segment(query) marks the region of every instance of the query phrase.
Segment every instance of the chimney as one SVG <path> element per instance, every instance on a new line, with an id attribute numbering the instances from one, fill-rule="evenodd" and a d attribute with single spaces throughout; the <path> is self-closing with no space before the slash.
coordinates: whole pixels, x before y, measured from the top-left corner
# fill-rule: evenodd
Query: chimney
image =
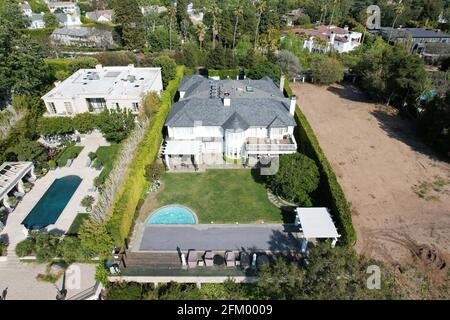
<path id="1" fill-rule="evenodd" d="M 98 72 L 102 72 L 103 68 L 104 67 L 100 64 L 97 64 L 95 67 L 96 71 Z"/>
<path id="2" fill-rule="evenodd" d="M 348 31 L 349 29 L 348 25 L 345 25 L 344 28 L 345 31 Z"/>
<path id="3" fill-rule="evenodd" d="M 335 40 L 335 36 L 336 36 L 333 30 L 330 35 L 330 43 L 333 44 L 334 44 Z"/>
<path id="4" fill-rule="evenodd" d="M 229 92 L 225 92 L 224 95 L 223 102 L 224 106 L 228 107 L 231 106 L 231 100 Z"/>
<path id="5" fill-rule="evenodd" d="M 179 91 L 179 98 L 182 99 L 184 97 L 185 93 L 185 91 Z"/>
<path id="6" fill-rule="evenodd" d="M 134 64 L 129 64 L 128 66 L 128 70 L 129 74 L 133 74 L 134 70 Z"/>
<path id="7" fill-rule="evenodd" d="M 279 87 L 281 92 L 285 91 L 284 90 L 285 76 L 283 75 L 281 75 L 280 79 L 280 83 Z"/>
<path id="8" fill-rule="evenodd" d="M 296 101 L 296 97 L 294 94 L 292 97 L 291 95 L 290 102 L 290 107 L 289 111 L 291 115 L 294 115 L 295 113 Z"/>

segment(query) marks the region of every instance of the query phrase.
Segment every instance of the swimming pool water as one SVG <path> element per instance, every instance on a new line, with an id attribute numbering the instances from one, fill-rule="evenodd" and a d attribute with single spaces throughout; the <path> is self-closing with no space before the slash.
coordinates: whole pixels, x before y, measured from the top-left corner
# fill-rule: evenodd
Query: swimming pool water
<path id="1" fill-rule="evenodd" d="M 39 229 L 55 223 L 80 184 L 82 180 L 79 176 L 71 175 L 58 179 L 56 179 L 42 197 L 23 221 L 22 224 L 29 229 Z"/>
<path id="2" fill-rule="evenodd" d="M 188 209 L 184 207 L 178 206 L 169 206 L 163 207 L 154 212 L 150 217 L 147 223 L 150 224 L 196 224 L 196 219 L 193 213 Z"/>

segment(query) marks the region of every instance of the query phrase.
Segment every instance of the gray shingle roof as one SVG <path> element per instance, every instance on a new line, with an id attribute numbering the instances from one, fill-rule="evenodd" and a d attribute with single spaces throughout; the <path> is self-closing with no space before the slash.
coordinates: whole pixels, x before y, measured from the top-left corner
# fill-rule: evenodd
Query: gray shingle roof
<path id="1" fill-rule="evenodd" d="M 398 29 L 394 29 L 391 34 L 395 37 L 401 37 L 399 38 L 405 37 L 406 33 L 410 35 L 414 38 L 450 38 L 450 35 L 446 33 L 439 30 L 420 28 L 402 28 Z M 392 28 L 388 27 L 385 27 L 380 30 L 383 35 L 387 35 L 391 32 Z"/>

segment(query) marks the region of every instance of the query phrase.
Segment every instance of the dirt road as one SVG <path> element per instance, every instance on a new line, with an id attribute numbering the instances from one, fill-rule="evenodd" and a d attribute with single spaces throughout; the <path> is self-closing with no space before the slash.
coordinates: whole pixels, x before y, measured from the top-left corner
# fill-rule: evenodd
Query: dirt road
<path id="1" fill-rule="evenodd" d="M 357 231 L 356 249 L 359 253 L 394 264 L 417 263 L 417 259 L 434 260 L 424 262 L 432 268 L 442 269 L 442 261 L 449 261 L 450 245 L 450 165 L 437 159 L 415 134 L 409 121 L 399 118 L 393 109 L 367 102 L 363 94 L 354 88 L 335 85 L 328 87 L 321 87 L 310 84 L 292 84 L 293 93 L 297 95 L 298 104 L 313 128 L 324 151 L 335 171 L 339 181 L 352 207 L 354 224 Z"/>

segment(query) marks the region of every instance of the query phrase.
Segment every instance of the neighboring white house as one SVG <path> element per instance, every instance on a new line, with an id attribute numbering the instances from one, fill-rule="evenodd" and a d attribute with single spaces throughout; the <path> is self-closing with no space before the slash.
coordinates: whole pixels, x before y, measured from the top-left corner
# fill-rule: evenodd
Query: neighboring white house
<path id="1" fill-rule="evenodd" d="M 134 65 L 115 67 L 104 67 L 98 64 L 95 69 L 80 69 L 61 83 L 55 83 L 56 87 L 42 97 L 45 103 L 47 110 L 47 115 L 73 115 L 85 112 L 101 112 L 104 108 L 113 109 L 120 108 L 128 109 L 138 114 L 142 98 L 149 92 L 157 92 L 159 95 L 163 89 L 161 74 L 161 68 L 135 68 Z"/>
<path id="2" fill-rule="evenodd" d="M 87 12 L 86 13 L 86 17 L 92 20 L 100 22 L 112 22 L 113 10 L 95 10 L 97 11 Z"/>
<path id="3" fill-rule="evenodd" d="M 292 32 L 300 36 L 306 36 L 307 38 L 302 46 L 311 53 L 325 53 L 333 50 L 341 53 L 350 52 L 360 45 L 361 45 L 362 33 L 358 32 L 349 31 L 348 27 L 341 28 L 334 26 L 325 26 L 321 25 L 313 29 L 308 29 L 300 28 L 292 29 Z"/>
<path id="4" fill-rule="evenodd" d="M 281 154 L 296 153 L 297 146 L 293 133 L 296 123 L 294 119 L 294 113 L 296 102 L 295 97 L 285 98 L 282 91 L 270 78 L 265 77 L 260 80 L 218 80 L 208 79 L 199 75 L 193 75 L 183 79 L 179 87 L 180 100 L 173 105 L 165 124 L 167 131 L 163 153 L 169 170 L 175 166 L 189 164 L 206 164 L 210 161 L 216 162 L 222 160 L 238 160 L 251 166 L 256 165 L 262 157 L 277 157 Z M 284 84 L 284 78 L 280 81 Z"/>
<path id="5" fill-rule="evenodd" d="M 50 12 L 54 13 L 57 9 L 61 9 L 64 13 L 71 14 L 79 13 L 79 10 L 76 3 L 74 2 L 63 1 L 51 2 L 48 1 L 47 3 L 48 9 L 49 7 Z"/>
<path id="6" fill-rule="evenodd" d="M 167 8 L 164 6 L 153 5 L 149 6 L 144 6 L 140 7 L 140 9 L 143 15 L 145 15 L 152 12 L 155 12 L 159 14 L 167 11 Z"/>
<path id="7" fill-rule="evenodd" d="M 54 43 L 67 46 L 93 47 L 105 49 L 106 48 L 112 48 L 115 46 L 113 38 L 111 31 L 107 30 L 98 29 L 94 27 L 64 27 L 66 28 L 55 29 L 51 35 L 51 39 Z"/>
<path id="8" fill-rule="evenodd" d="M 25 2 L 20 3 L 20 6 L 22 11 L 25 16 L 30 17 L 31 17 L 33 12 L 32 11 L 31 7 L 28 3 L 28 2 L 25 1 Z"/>
<path id="9" fill-rule="evenodd" d="M 67 27 L 76 26 L 80 26 L 82 23 L 79 14 L 72 14 L 60 13 L 56 13 L 55 15 L 59 22 L 60 26 Z"/>
<path id="10" fill-rule="evenodd" d="M 191 21 L 194 25 L 199 24 L 203 22 L 204 14 L 203 12 L 198 11 L 193 7 L 193 3 L 189 3 L 187 7 L 187 12 Z"/>
<path id="11" fill-rule="evenodd" d="M 30 20 L 30 24 L 28 28 L 29 29 L 40 29 L 45 27 L 44 17 L 44 13 L 38 13 L 40 14 L 33 13 L 32 14 L 29 18 Z"/>

